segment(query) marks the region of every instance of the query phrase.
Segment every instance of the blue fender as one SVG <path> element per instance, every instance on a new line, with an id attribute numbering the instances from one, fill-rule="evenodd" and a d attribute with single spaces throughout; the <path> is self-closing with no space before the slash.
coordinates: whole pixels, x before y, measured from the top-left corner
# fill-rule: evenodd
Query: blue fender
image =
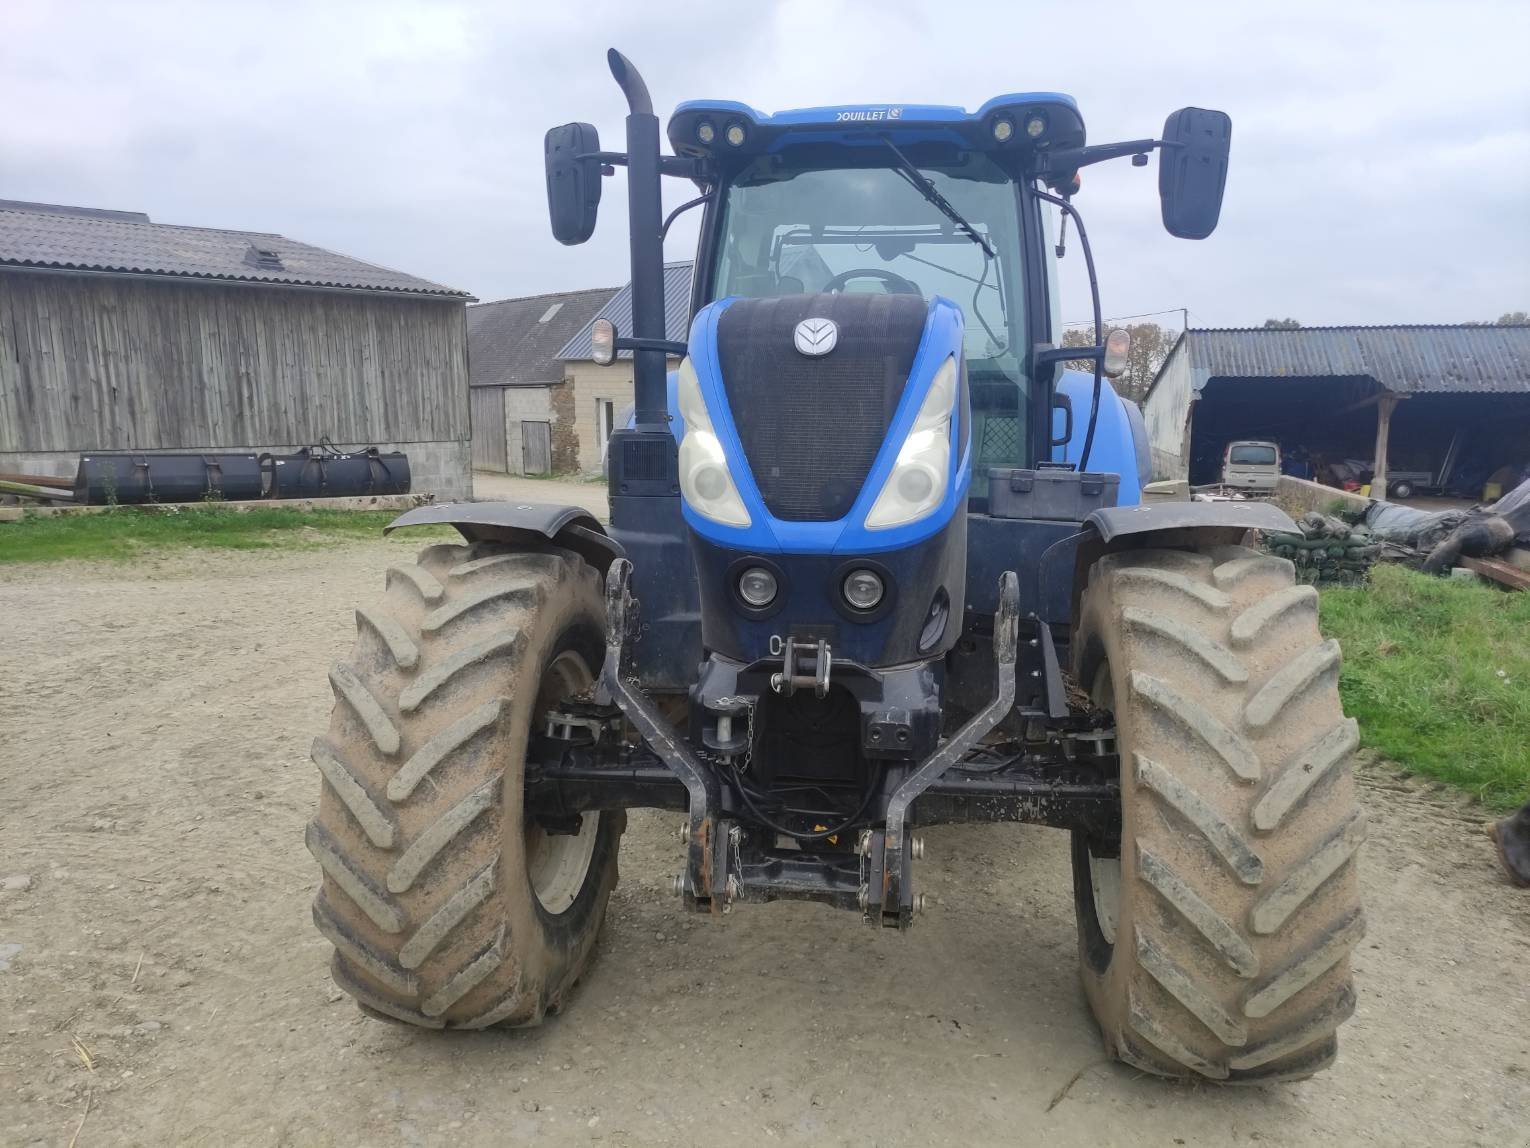
<path id="1" fill-rule="evenodd" d="M 1145 426 L 1136 404 L 1122 398 L 1114 391 L 1109 379 L 1102 379 L 1100 405 L 1089 463 L 1089 471 L 1119 474 L 1120 478 L 1117 506 L 1137 505 L 1141 500 L 1141 489 L 1151 478 L 1151 462 Z M 1053 461 L 1078 463 L 1087 429 L 1093 388 L 1093 373 L 1068 370 L 1061 373 L 1055 389 L 1071 401 L 1073 413 L 1072 432 L 1067 442 L 1053 449 Z"/>

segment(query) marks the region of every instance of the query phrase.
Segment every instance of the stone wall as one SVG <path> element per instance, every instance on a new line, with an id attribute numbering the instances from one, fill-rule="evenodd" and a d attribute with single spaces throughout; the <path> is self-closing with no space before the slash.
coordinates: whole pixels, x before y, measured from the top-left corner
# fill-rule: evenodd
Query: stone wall
<path id="1" fill-rule="evenodd" d="M 579 472 L 579 444 L 575 420 L 575 406 L 574 387 L 571 380 L 565 379 L 563 383 L 550 388 L 549 392 L 552 415 L 552 465 L 554 474 L 570 474 Z"/>

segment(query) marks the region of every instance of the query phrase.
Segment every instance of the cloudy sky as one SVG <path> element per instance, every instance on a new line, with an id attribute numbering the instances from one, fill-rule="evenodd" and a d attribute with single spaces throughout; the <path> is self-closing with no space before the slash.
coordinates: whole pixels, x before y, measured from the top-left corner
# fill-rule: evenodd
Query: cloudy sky
<path id="1" fill-rule="evenodd" d="M 591 244 L 564 249 L 547 233 L 541 135 L 552 123 L 588 119 L 617 147 L 624 108 L 602 56 L 614 44 L 639 64 L 663 114 L 684 98 L 737 98 L 764 110 L 832 103 L 923 102 L 975 105 L 1006 90 L 1062 90 L 1077 96 L 1094 142 L 1155 134 L 1167 112 L 1186 104 L 1225 109 L 1234 119 L 1232 166 L 1220 230 L 1204 243 L 1171 240 L 1159 226 L 1154 171 L 1119 162 L 1090 169 L 1077 202 L 1092 230 L 1107 315 L 1187 308 L 1195 325 L 1244 325 L 1287 314 L 1310 324 L 1467 321 L 1530 307 L 1530 9 L 1525 0 L 1430 2 L 1145 3 L 767 0 L 750 4 L 587 0 L 413 3 L 2 0 L 0 29 L 0 197 L 143 210 L 158 221 L 276 232 L 469 290 L 484 300 L 625 281 L 623 185 L 608 179 L 604 215 Z M 1065 264 L 1068 319 L 1088 314 L 1079 258 Z M 676 226 L 667 254 L 689 257 L 695 233 Z M 689 185 L 673 185 L 670 202 L 686 199 Z"/>

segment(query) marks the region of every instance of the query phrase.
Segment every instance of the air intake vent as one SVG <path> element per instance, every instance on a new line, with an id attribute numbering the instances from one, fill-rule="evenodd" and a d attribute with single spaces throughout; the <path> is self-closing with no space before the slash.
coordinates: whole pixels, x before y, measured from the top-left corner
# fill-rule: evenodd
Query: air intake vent
<path id="1" fill-rule="evenodd" d="M 666 442 L 661 438 L 656 440 L 650 439 L 628 439 L 623 442 L 623 477 L 628 481 L 643 481 L 664 482 L 669 476 L 669 458 L 671 453 Z"/>
<path id="2" fill-rule="evenodd" d="M 904 390 L 928 315 L 928 303 L 918 295 L 840 293 L 739 300 L 722 313 L 716 341 L 724 386 L 750 469 L 768 510 L 775 518 L 788 521 L 835 521 L 846 516 L 865 482 Z M 823 355 L 804 355 L 795 344 L 795 327 L 807 319 L 832 321 L 838 329 L 834 349 Z"/>
<path id="3" fill-rule="evenodd" d="M 285 270 L 282 261 L 278 253 L 273 249 L 251 243 L 245 254 L 243 261 L 248 265 L 264 270 Z"/>

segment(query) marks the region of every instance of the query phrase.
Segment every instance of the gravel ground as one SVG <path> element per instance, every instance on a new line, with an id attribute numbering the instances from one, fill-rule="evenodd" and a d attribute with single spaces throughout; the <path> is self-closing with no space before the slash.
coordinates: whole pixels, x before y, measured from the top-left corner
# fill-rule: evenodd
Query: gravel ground
<path id="1" fill-rule="evenodd" d="M 306 752 L 330 705 L 325 669 L 351 642 L 350 608 L 381 591 L 380 571 L 410 546 L 398 540 L 315 552 L 175 556 L 141 563 L 9 568 L 0 584 L 5 705 L 0 708 L 0 1144 L 247 1144 L 713 1143 L 732 1134 L 749 1143 L 1046 1143 L 1050 1145 L 1527 1144 L 1530 1081 L 1530 894 L 1512 890 L 1496 871 L 1478 812 L 1376 766 L 1362 770 L 1373 830 L 1363 866 L 1370 930 L 1355 957 L 1361 998 L 1334 1070 L 1304 1083 L 1236 1090 L 1169 1086 L 1105 1061 L 1077 985 L 1064 839 L 1045 830 L 996 826 L 931 830 L 920 875 L 935 904 L 907 937 L 870 931 L 852 915 L 808 905 L 748 906 L 717 920 L 685 917 L 662 889 L 679 861 L 671 815 L 636 813 L 622 848 L 622 874 L 595 967 L 562 1016 L 531 1032 L 435 1035 L 367 1019 L 328 983 L 328 948 L 307 920 L 317 872 L 301 841 L 319 786 Z"/>

